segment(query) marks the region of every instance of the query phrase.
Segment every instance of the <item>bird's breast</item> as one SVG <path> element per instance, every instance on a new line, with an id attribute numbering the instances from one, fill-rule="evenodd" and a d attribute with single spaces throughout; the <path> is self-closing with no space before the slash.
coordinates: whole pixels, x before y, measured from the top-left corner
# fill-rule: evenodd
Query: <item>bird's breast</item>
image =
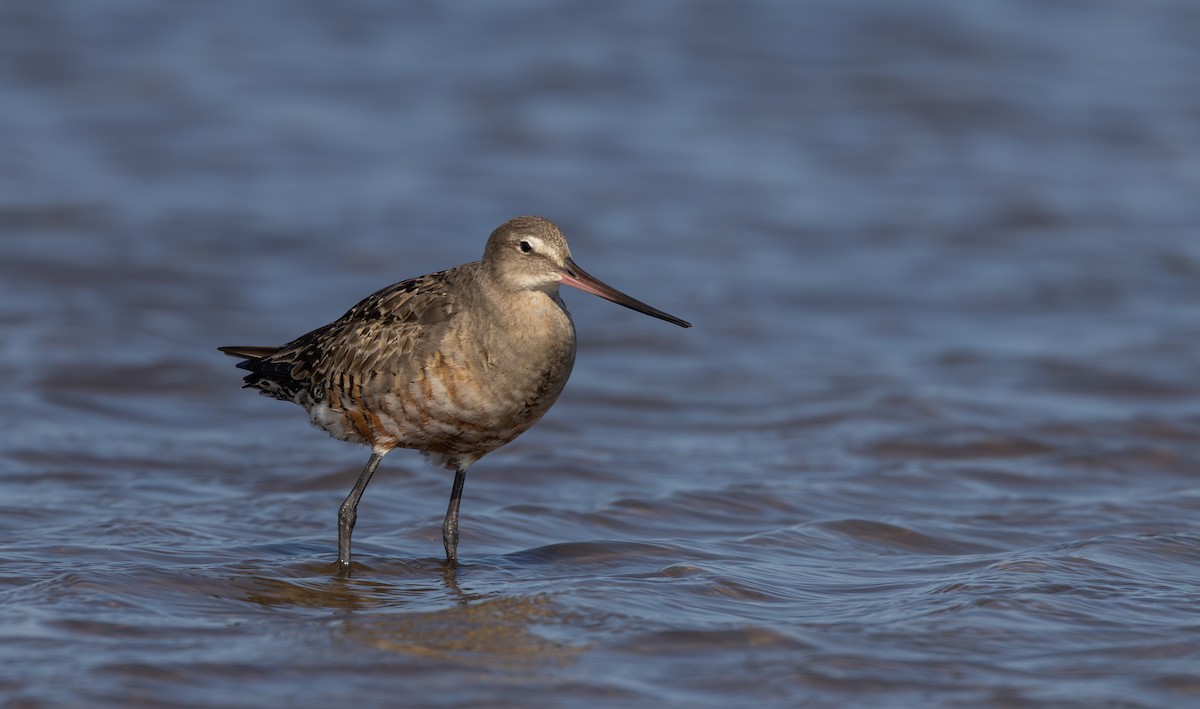
<path id="1" fill-rule="evenodd" d="M 518 317 L 476 317 L 457 324 L 418 360 L 398 361 L 392 372 L 381 372 L 359 385 L 357 398 L 338 416 L 329 415 L 314 423 L 335 434 L 335 430 L 378 447 L 407 447 L 430 453 L 453 455 L 485 453 L 513 440 L 540 419 L 558 398 L 572 370 L 575 354 L 575 334 L 570 318 L 558 302 L 539 293 L 540 298 L 520 308 Z"/>

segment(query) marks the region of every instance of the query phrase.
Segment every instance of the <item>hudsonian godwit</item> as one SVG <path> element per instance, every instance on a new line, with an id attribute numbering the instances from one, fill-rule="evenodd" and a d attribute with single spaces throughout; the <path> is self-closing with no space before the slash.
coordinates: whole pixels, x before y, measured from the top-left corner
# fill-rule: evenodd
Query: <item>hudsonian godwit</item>
<path id="1" fill-rule="evenodd" d="M 307 411 L 311 423 L 338 439 L 370 446 L 373 453 L 338 512 L 338 560 L 340 574 L 350 574 L 352 532 L 357 518 L 357 504 L 383 456 L 395 448 L 416 449 L 432 462 L 456 473 L 442 531 L 446 560 L 453 565 L 457 558 L 459 504 L 468 468 L 486 454 L 515 439 L 542 417 L 560 395 L 572 369 L 577 344 L 573 323 L 558 293 L 562 283 L 685 328 L 691 325 L 608 286 L 576 266 L 560 228 L 542 217 L 526 216 L 513 219 L 496 229 L 488 239 L 482 260 L 397 283 L 368 296 L 339 319 L 279 347 L 231 346 L 218 349 L 242 360 L 237 366 L 250 372 L 244 384 L 267 396 L 298 404 Z"/>

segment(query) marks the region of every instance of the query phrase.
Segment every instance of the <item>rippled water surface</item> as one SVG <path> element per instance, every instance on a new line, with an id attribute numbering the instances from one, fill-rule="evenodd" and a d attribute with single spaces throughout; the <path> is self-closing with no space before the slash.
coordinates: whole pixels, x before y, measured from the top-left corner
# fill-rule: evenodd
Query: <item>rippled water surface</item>
<path id="1" fill-rule="evenodd" d="M 1200 697 L 1200 67 L 1200 10 L 1189 0 L 1143 2 L 491 3 L 169 3 L 108 2 L 0 4 L 0 369 L 6 376 L 0 447 L 0 697 L 7 706 L 1065 706 L 1180 707 Z M 466 487 L 458 573 L 441 565 L 440 524 L 452 478 L 406 450 L 388 456 L 360 508 L 353 579 L 334 576 L 336 510 L 368 455 L 307 427 L 300 409 L 247 393 L 218 344 L 278 344 L 338 316 L 361 297 L 393 281 L 475 259 L 495 225 L 528 212 L 559 222 L 585 269 L 696 325 L 687 332 L 573 291 L 565 294 L 581 334 L 576 372 L 560 402 L 534 430 L 474 466 Z"/>

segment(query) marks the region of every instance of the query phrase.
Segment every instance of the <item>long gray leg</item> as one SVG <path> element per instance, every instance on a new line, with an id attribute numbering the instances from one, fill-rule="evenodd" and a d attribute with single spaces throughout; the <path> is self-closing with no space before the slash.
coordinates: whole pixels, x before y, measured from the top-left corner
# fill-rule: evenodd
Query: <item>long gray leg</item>
<path id="1" fill-rule="evenodd" d="M 353 488 L 339 509 L 338 520 L 338 555 L 339 573 L 343 576 L 349 576 L 351 565 L 351 535 L 357 519 L 357 506 L 364 491 L 383 457 L 384 453 L 374 452 L 359 477 Z"/>
<path id="2" fill-rule="evenodd" d="M 443 525 L 443 542 L 447 561 L 452 565 L 456 564 L 457 558 L 456 552 L 459 538 L 458 523 L 460 503 L 467 471 L 466 467 L 460 467 L 456 472 L 449 504 Z"/>

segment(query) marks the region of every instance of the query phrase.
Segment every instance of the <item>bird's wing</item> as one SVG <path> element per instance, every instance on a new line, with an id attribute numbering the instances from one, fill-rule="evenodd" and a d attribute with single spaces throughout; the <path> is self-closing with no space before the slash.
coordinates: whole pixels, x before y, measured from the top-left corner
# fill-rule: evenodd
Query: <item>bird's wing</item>
<path id="1" fill-rule="evenodd" d="M 246 358 L 237 366 L 252 372 L 245 379 L 246 385 L 274 398 L 299 402 L 304 393 L 317 394 L 328 387 L 338 385 L 348 376 L 361 382 L 375 374 L 403 375 L 406 368 L 422 361 L 427 351 L 435 348 L 445 327 L 461 310 L 461 298 L 454 282 L 470 277 L 469 265 L 416 278 L 389 286 L 365 298 L 336 321 L 308 333 L 281 347 L 220 347 L 226 354 Z"/>

